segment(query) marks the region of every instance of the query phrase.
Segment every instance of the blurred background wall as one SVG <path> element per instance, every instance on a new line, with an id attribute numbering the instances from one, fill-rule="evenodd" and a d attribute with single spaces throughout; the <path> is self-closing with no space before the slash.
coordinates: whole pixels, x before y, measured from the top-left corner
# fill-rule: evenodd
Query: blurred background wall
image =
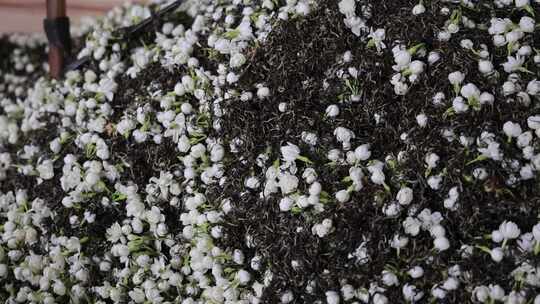
<path id="1" fill-rule="evenodd" d="M 42 31 L 43 20 L 45 17 L 45 0 L 0 0 L 0 33 L 15 32 L 38 32 Z M 68 9 L 68 15 L 75 23 L 81 16 L 89 16 L 102 14 L 115 6 L 122 4 L 126 0 L 67 0 Z"/>

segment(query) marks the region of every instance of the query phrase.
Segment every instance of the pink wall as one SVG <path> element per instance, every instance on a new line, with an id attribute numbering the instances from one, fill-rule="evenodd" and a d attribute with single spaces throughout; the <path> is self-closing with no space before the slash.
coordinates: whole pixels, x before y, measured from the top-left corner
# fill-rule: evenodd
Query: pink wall
<path id="1" fill-rule="evenodd" d="M 35 32 L 42 31 L 42 23 L 45 16 L 45 0 L 0 0 L 0 33 L 11 32 Z M 122 4 L 124 0 L 67 0 L 68 8 L 68 15 L 75 23 L 80 16 L 98 15 L 102 14 L 111 8 L 118 5 Z"/>

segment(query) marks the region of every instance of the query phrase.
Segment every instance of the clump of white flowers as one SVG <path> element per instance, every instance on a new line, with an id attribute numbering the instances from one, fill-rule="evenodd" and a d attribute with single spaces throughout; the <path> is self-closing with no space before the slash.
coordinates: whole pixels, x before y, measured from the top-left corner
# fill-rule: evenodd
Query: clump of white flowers
<path id="1" fill-rule="evenodd" d="M 349 150 L 351 147 L 351 140 L 352 140 L 356 137 L 353 131 L 349 129 L 342 127 L 337 127 L 334 131 L 334 135 L 337 141 L 341 143 L 344 150 Z"/>
<path id="2" fill-rule="evenodd" d="M 345 24 L 356 36 L 360 36 L 370 28 L 366 24 L 366 20 L 362 15 L 358 16 L 356 10 L 357 12 L 356 1 L 354 0 L 341 0 L 338 4 L 339 12 L 345 16 L 344 20 Z"/>
<path id="3" fill-rule="evenodd" d="M 321 238 L 325 237 L 328 234 L 332 232 L 333 227 L 333 223 L 331 219 L 324 219 L 321 223 L 317 224 L 315 224 L 312 228 L 312 233 L 317 236 Z"/>
<path id="4" fill-rule="evenodd" d="M 391 83 L 394 87 L 394 93 L 397 95 L 407 95 L 411 85 L 418 81 L 420 76 L 425 71 L 425 63 L 420 60 L 413 60 L 413 56 L 423 47 L 423 44 L 419 44 L 407 49 L 399 44 L 392 49 L 395 65 L 392 66 L 393 70 L 398 72 L 392 76 Z"/>

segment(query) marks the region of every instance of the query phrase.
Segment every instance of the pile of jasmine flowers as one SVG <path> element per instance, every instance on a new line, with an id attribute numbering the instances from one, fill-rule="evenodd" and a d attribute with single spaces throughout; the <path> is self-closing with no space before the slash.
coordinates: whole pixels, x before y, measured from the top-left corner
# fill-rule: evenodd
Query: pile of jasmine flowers
<path id="1" fill-rule="evenodd" d="M 186 0 L 174 13 L 158 20 L 141 36 L 126 42 L 118 30 L 150 17 L 169 2 L 157 0 L 145 5 L 127 3 L 102 17 L 88 20 L 73 30 L 78 59 L 89 55 L 91 62 L 54 81 L 47 76 L 46 41 L 42 35 L 0 35 L 0 300 L 9 303 L 357 303 L 540 303 L 540 0 L 449 1 L 341 0 Z"/>

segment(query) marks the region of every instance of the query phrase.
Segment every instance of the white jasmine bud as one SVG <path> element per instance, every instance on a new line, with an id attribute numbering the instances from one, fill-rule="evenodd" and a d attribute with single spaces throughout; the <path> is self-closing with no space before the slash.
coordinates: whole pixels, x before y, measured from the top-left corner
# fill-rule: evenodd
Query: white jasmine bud
<path id="1" fill-rule="evenodd" d="M 355 134 L 350 130 L 346 128 L 342 127 L 337 127 L 334 131 L 334 136 L 336 137 L 337 141 L 342 143 L 343 147 L 346 151 L 350 149 L 350 141 L 355 138 Z"/>
<path id="2" fill-rule="evenodd" d="M 396 203 L 391 203 L 383 206 L 383 213 L 388 217 L 394 217 L 398 215 L 401 210 L 400 205 Z"/>
<path id="3" fill-rule="evenodd" d="M 291 198 L 287 197 L 285 197 L 281 199 L 279 203 L 280 210 L 284 212 L 289 211 L 290 211 L 294 203 L 294 202 Z"/>
<path id="4" fill-rule="evenodd" d="M 504 254 L 502 248 L 498 247 L 496 247 L 490 251 L 490 255 L 493 261 L 494 261 L 497 263 L 498 263 L 503 260 Z"/>
<path id="5" fill-rule="evenodd" d="M 470 99 L 474 99 L 478 100 L 480 96 L 480 91 L 477 87 L 477 86 L 471 83 L 468 83 L 461 88 L 461 95 L 467 99 L 470 100 Z"/>
<path id="6" fill-rule="evenodd" d="M 462 72 L 457 71 L 452 73 L 451 72 L 448 76 L 448 79 L 451 84 L 454 85 L 460 85 L 463 81 L 465 77 Z"/>
<path id="7" fill-rule="evenodd" d="M 481 104 L 487 104 L 492 105 L 495 99 L 495 98 L 492 94 L 487 92 L 483 92 L 480 96 L 479 100 Z"/>
<path id="8" fill-rule="evenodd" d="M 40 178 L 47 180 L 53 178 L 54 176 L 53 166 L 53 162 L 50 160 L 46 160 L 36 167 L 37 172 L 38 171 Z"/>
<path id="9" fill-rule="evenodd" d="M 472 293 L 473 297 L 474 300 L 475 298 L 478 302 L 485 303 L 489 298 L 490 297 L 489 290 L 486 286 L 479 286 L 475 288 Z"/>
<path id="10" fill-rule="evenodd" d="M 414 61 L 412 61 L 409 66 L 409 69 L 412 74 L 417 75 L 421 74 L 424 70 L 424 65 L 425 65 L 422 61 L 416 60 Z"/>
<path id="11" fill-rule="evenodd" d="M 423 297 L 424 293 L 416 288 L 416 286 L 408 284 L 405 284 L 402 289 L 402 293 L 404 297 L 405 300 L 409 302 L 414 303 L 418 301 Z"/>
<path id="12" fill-rule="evenodd" d="M 178 96 L 183 96 L 185 93 L 186 92 L 183 84 L 181 83 L 177 83 L 174 88 L 174 93 Z"/>
<path id="13" fill-rule="evenodd" d="M 432 296 L 437 299 L 444 299 L 446 297 L 447 293 L 447 291 L 437 286 L 433 288 L 431 292 Z"/>
<path id="14" fill-rule="evenodd" d="M 459 286 L 459 282 L 456 278 L 452 277 L 449 277 L 443 284 L 443 288 L 449 291 L 456 290 L 457 290 Z"/>
<path id="15" fill-rule="evenodd" d="M 438 190 L 439 189 L 441 185 L 440 185 L 442 181 L 442 177 L 438 175 L 434 176 L 430 176 L 427 181 L 429 186 L 434 190 Z"/>
<path id="16" fill-rule="evenodd" d="M 280 299 L 281 301 L 281 303 L 286 304 L 292 302 L 294 299 L 293 293 L 290 291 L 288 291 L 283 294 Z"/>
<path id="17" fill-rule="evenodd" d="M 287 145 L 280 148 L 283 159 L 287 162 L 294 162 L 300 155 L 300 151 L 299 147 L 293 144 L 289 143 Z"/>
<path id="18" fill-rule="evenodd" d="M 396 198 L 401 205 L 408 205 L 412 202 L 413 198 L 413 191 L 411 188 L 407 187 L 402 187 L 398 192 L 396 196 Z"/>
<path id="19" fill-rule="evenodd" d="M 490 283 L 489 288 L 490 298 L 492 298 L 494 300 L 502 300 L 505 295 L 505 292 L 503 288 L 498 285 L 491 285 Z M 502 253 L 502 250 L 501 251 Z"/>
<path id="20" fill-rule="evenodd" d="M 505 239 L 514 239 L 518 238 L 520 234 L 520 230 L 516 224 L 510 221 L 505 221 L 499 226 L 499 230 Z"/>
<path id="21" fill-rule="evenodd" d="M 270 96 L 270 92 L 269 88 L 262 86 L 258 88 L 257 93 L 258 98 L 262 99 L 266 98 Z"/>
<path id="22" fill-rule="evenodd" d="M 384 285 L 389 286 L 397 286 L 399 283 L 397 276 L 393 273 L 387 270 L 383 270 L 382 275 L 382 281 Z"/>
<path id="23" fill-rule="evenodd" d="M 0 278 L 4 278 L 7 277 L 8 272 L 8 268 L 6 264 L 0 264 Z"/>
<path id="24" fill-rule="evenodd" d="M 483 74 L 491 74 L 493 71 L 493 65 L 491 61 L 487 60 L 480 60 L 479 63 L 479 71 Z"/>
<path id="25" fill-rule="evenodd" d="M 179 138 L 177 146 L 179 151 L 184 153 L 188 152 L 191 148 L 190 140 L 189 139 L 186 135 L 183 135 Z"/>
<path id="26" fill-rule="evenodd" d="M 56 154 L 60 152 L 61 148 L 60 140 L 59 138 L 55 138 L 54 140 L 50 142 L 49 146 L 52 152 Z"/>
<path id="27" fill-rule="evenodd" d="M 436 168 L 440 159 L 440 158 L 437 154 L 433 153 L 430 153 L 426 155 L 425 159 L 428 169 L 431 169 Z"/>
<path id="28" fill-rule="evenodd" d="M 341 0 L 338 5 L 339 10 L 343 15 L 350 16 L 355 15 L 355 8 L 356 8 L 354 0 Z"/>
<path id="29" fill-rule="evenodd" d="M 335 117 L 339 115 L 340 111 L 339 112 L 339 107 L 336 105 L 335 104 L 328 106 L 326 109 L 326 116 L 331 117 Z"/>
<path id="30" fill-rule="evenodd" d="M 341 190 L 337 192 L 336 192 L 335 196 L 337 201 L 341 203 L 345 203 L 345 202 L 349 201 L 350 197 L 350 196 L 347 190 Z"/>
<path id="31" fill-rule="evenodd" d="M 226 77 L 226 79 L 227 83 L 232 84 L 238 82 L 240 76 L 233 72 L 229 72 Z"/>
<path id="32" fill-rule="evenodd" d="M 369 144 L 363 144 L 356 148 L 354 152 L 355 157 L 359 160 L 364 161 L 369 159 L 371 155 L 370 146 Z"/>
<path id="33" fill-rule="evenodd" d="M 374 169 L 371 173 L 372 173 L 370 178 L 372 182 L 379 185 L 383 185 L 385 181 L 385 176 L 382 170 L 378 169 Z"/>
<path id="34" fill-rule="evenodd" d="M 142 303 L 145 301 L 146 297 L 144 291 L 139 288 L 134 288 L 134 289 L 128 292 L 129 297 L 136 303 Z"/>
<path id="35" fill-rule="evenodd" d="M 278 109 L 281 113 L 284 113 L 287 109 L 287 103 L 283 102 L 281 102 L 280 104 L 279 102 Z"/>
<path id="36" fill-rule="evenodd" d="M 451 37 L 451 33 L 449 31 L 443 30 L 445 31 L 440 31 L 437 35 L 438 40 L 443 41 L 448 41 Z"/>
<path id="37" fill-rule="evenodd" d="M 406 237 L 401 237 L 400 235 L 396 234 L 390 242 L 391 247 L 400 250 L 398 249 L 403 248 L 408 245 L 409 239 Z"/>
<path id="38" fill-rule="evenodd" d="M 513 94 L 516 93 L 516 87 L 514 83 L 510 81 L 505 81 L 507 82 L 503 83 L 503 94 L 504 96 L 508 96 Z"/>
<path id="39" fill-rule="evenodd" d="M 505 134 L 509 137 L 517 137 L 522 134 L 522 130 L 519 124 L 518 123 L 514 123 L 510 121 L 507 121 L 503 126 L 503 130 Z"/>
<path id="40" fill-rule="evenodd" d="M 326 297 L 326 302 L 329 304 L 339 304 L 340 302 L 340 297 L 338 293 L 334 291 L 328 291 L 325 293 Z"/>
<path id="41" fill-rule="evenodd" d="M 415 236 L 419 234 L 421 226 L 422 223 L 418 220 L 414 218 L 410 217 L 407 217 L 405 221 L 404 221 L 402 225 L 404 229 L 405 233 L 406 233 L 412 236 Z"/>
<path id="42" fill-rule="evenodd" d="M 429 64 L 433 64 L 439 61 L 441 57 L 440 54 L 440 53 L 433 51 L 429 53 L 428 58 L 428 62 Z"/>
<path id="43" fill-rule="evenodd" d="M 321 224 L 315 224 L 312 228 L 312 234 L 316 235 L 321 238 L 327 235 L 332 229 L 333 225 L 332 220 L 327 218 L 326 220 L 325 218 Z"/>
<path id="44" fill-rule="evenodd" d="M 532 233 L 534 237 L 534 239 L 538 242 L 540 242 L 540 223 L 539 223 L 534 226 L 533 225 Z"/>
<path id="45" fill-rule="evenodd" d="M 434 240 L 434 247 L 439 251 L 443 251 L 447 250 L 450 246 L 449 240 L 446 237 L 442 236 L 444 237 L 439 237 Z"/>
<path id="46" fill-rule="evenodd" d="M 256 189 L 260 186 L 260 182 L 259 181 L 256 177 L 252 176 L 248 178 L 247 177 L 245 184 L 246 187 L 252 189 Z"/>
<path id="47" fill-rule="evenodd" d="M 239 281 L 241 285 L 245 285 L 251 280 L 251 276 L 250 273 L 242 269 L 237 274 L 238 281 Z"/>
<path id="48" fill-rule="evenodd" d="M 54 284 L 53 285 L 53 292 L 58 295 L 61 296 L 65 295 L 66 293 L 66 288 L 62 281 L 60 280 L 55 280 Z"/>
<path id="49" fill-rule="evenodd" d="M 296 190 L 298 186 L 298 178 L 294 175 L 286 173 L 285 173 L 281 175 L 280 174 L 278 184 L 281 190 L 282 194 L 288 194 Z"/>
<path id="50" fill-rule="evenodd" d="M 181 79 L 182 84 L 186 92 L 193 92 L 195 89 L 195 83 L 194 79 L 190 76 L 186 75 L 184 75 Z"/>
<path id="51" fill-rule="evenodd" d="M 530 5 L 530 0 L 515 0 L 515 5 L 517 8 L 526 7 L 524 6 Z"/>
<path id="52" fill-rule="evenodd" d="M 533 33 L 535 28 L 535 20 L 532 18 L 528 16 L 522 16 L 519 22 L 519 26 L 521 30 L 522 31 L 528 33 Z"/>
<path id="53" fill-rule="evenodd" d="M 424 272 L 423 268 L 419 266 L 415 266 L 407 272 L 413 279 L 415 279 L 419 278 L 423 276 Z"/>
<path id="54" fill-rule="evenodd" d="M 230 65 L 232 68 L 236 68 L 242 66 L 246 61 L 246 59 L 244 55 L 240 53 L 236 53 L 230 57 Z"/>
<path id="55" fill-rule="evenodd" d="M 460 41 L 460 46 L 465 49 L 473 49 L 474 45 L 474 43 L 469 39 L 464 39 Z"/>
<path id="56" fill-rule="evenodd" d="M 416 116 L 416 118 L 417 124 L 422 128 L 426 127 L 428 119 L 428 117 L 424 114 L 423 113 Z"/>
<path id="57" fill-rule="evenodd" d="M 418 15 L 423 14 L 426 10 L 425 6 L 423 4 L 419 3 L 413 7 L 412 14 L 414 15 Z"/>
<path id="58" fill-rule="evenodd" d="M 398 70 L 404 69 L 404 68 L 408 67 L 411 62 L 411 55 L 407 50 L 403 50 L 397 49 L 394 51 L 393 49 L 394 55 L 394 60 L 396 64 L 399 69 Z"/>

